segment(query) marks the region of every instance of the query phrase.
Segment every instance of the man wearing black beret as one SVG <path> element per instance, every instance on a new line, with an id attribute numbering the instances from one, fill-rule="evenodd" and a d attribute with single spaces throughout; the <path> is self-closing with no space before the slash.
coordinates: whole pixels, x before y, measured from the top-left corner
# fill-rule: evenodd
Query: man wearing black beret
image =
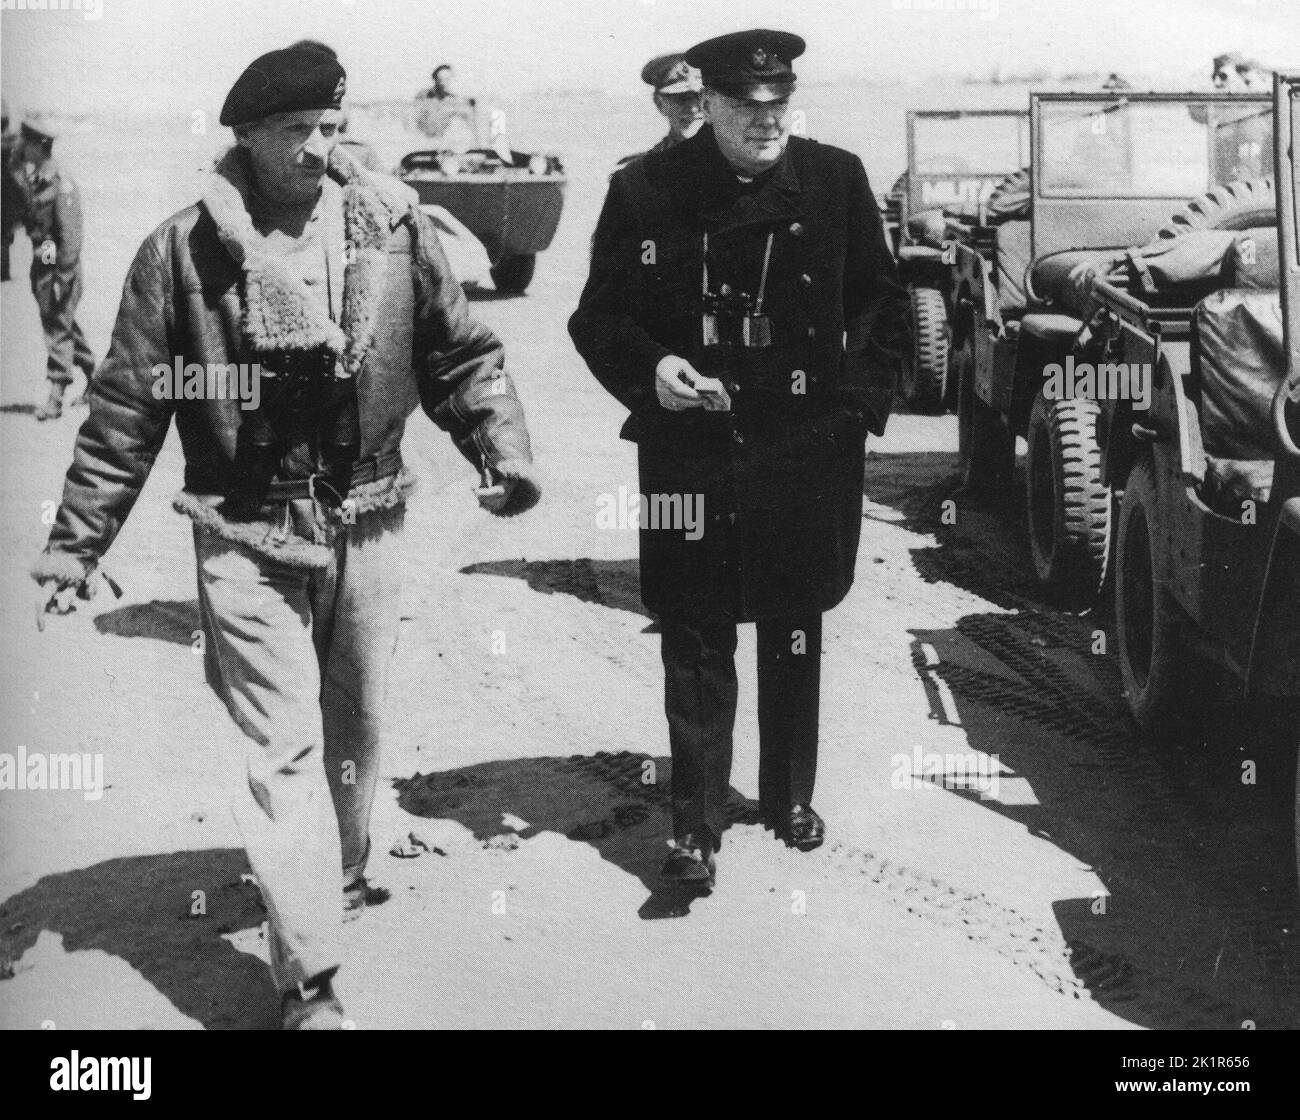
<path id="1" fill-rule="evenodd" d="M 622 435 L 637 442 L 642 502 L 661 512 L 703 502 L 702 527 L 641 517 L 640 566 L 642 601 L 661 618 L 666 710 L 672 759 L 673 849 L 662 871 L 665 877 L 707 889 L 713 884 L 728 792 L 737 688 L 734 660 L 738 622 L 758 624 L 759 799 L 765 823 L 790 846 L 807 851 L 823 843 L 825 825 L 811 806 L 817 753 L 822 613 L 842 601 L 853 580 L 861 520 L 865 436 L 883 433 L 908 341 L 906 292 L 899 286 L 862 162 L 847 152 L 790 134 L 790 101 L 803 40 L 789 33 L 756 29 L 710 40 L 686 51 L 685 62 L 702 70 L 704 126 L 694 137 L 615 172 L 595 234 L 590 276 L 569 326 L 575 345 L 603 386 L 631 411 Z"/>
<path id="2" fill-rule="evenodd" d="M 174 417 L 186 460 L 185 487 L 173 504 L 192 519 L 207 675 L 245 737 L 247 780 L 236 794 L 235 815 L 268 909 L 271 962 L 286 1028 L 339 1028 L 345 1021 L 331 981 L 340 964 L 340 922 L 377 899 L 365 879 L 385 682 L 398 631 L 404 503 L 413 483 L 399 451 L 406 420 L 418 405 L 449 434 L 480 476 L 478 502 L 496 515 L 522 511 L 538 499 L 524 417 L 495 335 L 473 320 L 432 225 L 404 185 L 362 169 L 336 142 L 346 78 L 333 54 L 308 46 L 270 52 L 253 62 L 232 87 L 219 119 L 235 129 L 237 144 L 219 161 L 199 203 L 172 216 L 144 241 L 128 274 L 109 354 L 100 369 L 47 546 L 34 568 L 46 612 L 65 613 L 93 590 L 92 575 L 137 499 Z"/>

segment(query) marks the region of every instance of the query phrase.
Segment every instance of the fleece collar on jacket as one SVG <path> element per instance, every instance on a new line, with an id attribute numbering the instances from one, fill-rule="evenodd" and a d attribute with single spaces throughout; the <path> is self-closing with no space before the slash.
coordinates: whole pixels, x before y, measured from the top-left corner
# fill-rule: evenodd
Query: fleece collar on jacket
<path id="1" fill-rule="evenodd" d="M 219 160 L 205 187 L 202 202 L 216 225 L 220 242 L 243 272 L 243 330 L 245 343 L 253 352 L 314 350 L 320 347 L 343 359 L 344 368 L 353 376 L 357 376 L 373 341 L 387 265 L 387 241 L 412 205 L 399 185 L 367 171 L 339 145 L 332 150 L 326 174 L 343 187 L 344 231 L 350 258 L 345 270 L 343 305 L 339 323 L 333 323 L 309 295 L 305 284 L 276 257 L 267 253 L 249 215 L 250 167 L 246 151 L 236 145 Z"/>

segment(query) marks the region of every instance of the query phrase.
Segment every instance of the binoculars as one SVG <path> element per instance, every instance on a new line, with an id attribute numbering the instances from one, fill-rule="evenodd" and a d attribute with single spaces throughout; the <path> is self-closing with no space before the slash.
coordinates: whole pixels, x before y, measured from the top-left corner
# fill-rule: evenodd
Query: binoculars
<path id="1" fill-rule="evenodd" d="M 289 362 L 273 372 L 263 369 L 265 381 L 259 407 L 244 414 L 236 437 L 235 466 L 236 477 L 230 512 L 252 516 L 263 505 L 285 454 L 301 443 L 315 444 L 316 464 L 314 494 L 330 507 L 341 506 L 351 486 L 352 470 L 360 455 L 361 435 L 354 377 L 342 375 L 331 356 L 323 354 Z"/>
<path id="2" fill-rule="evenodd" d="M 734 292 L 717 293 L 705 292 L 703 299 L 702 324 L 703 345 L 707 347 L 728 345 L 749 348 L 765 348 L 773 345 L 770 316 L 758 312 L 755 299 L 746 293 Z"/>

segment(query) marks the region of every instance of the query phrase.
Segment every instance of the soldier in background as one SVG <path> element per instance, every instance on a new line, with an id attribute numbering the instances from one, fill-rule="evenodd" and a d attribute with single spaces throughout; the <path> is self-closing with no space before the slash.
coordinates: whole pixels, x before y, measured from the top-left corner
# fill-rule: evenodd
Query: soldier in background
<path id="1" fill-rule="evenodd" d="M 23 223 L 26 208 L 24 193 L 20 177 L 21 171 L 21 140 L 18 132 L 12 129 L 7 103 L 0 102 L 3 114 L 2 130 L 3 152 L 0 162 L 0 183 L 3 193 L 0 203 L 0 222 L 2 238 L 2 255 L 0 259 L 0 281 L 11 280 L 10 253 L 15 229 Z"/>
<path id="2" fill-rule="evenodd" d="M 95 367 L 95 356 L 74 316 L 82 294 L 82 212 L 77 184 L 55 163 L 51 153 L 55 135 L 48 126 L 25 121 L 21 127 L 22 155 L 26 211 L 24 219 L 33 250 L 30 276 L 48 351 L 47 376 L 50 383 L 48 399 L 34 414 L 39 421 L 61 417 L 65 391 L 72 381 L 74 366 L 85 374 L 88 391 Z M 76 403 L 85 403 L 84 395 Z"/>
<path id="3" fill-rule="evenodd" d="M 1237 52 L 1227 52 L 1214 58 L 1212 66 L 1212 83 L 1217 91 L 1233 93 L 1246 93 L 1260 91 L 1268 91 L 1271 85 L 1269 71 L 1257 60 L 1248 58 Z"/>
<path id="4" fill-rule="evenodd" d="M 675 52 L 653 58 L 641 70 L 641 79 L 653 88 L 653 101 L 658 112 L 668 121 L 669 133 L 651 148 L 650 152 L 663 151 L 694 135 L 704 123 L 701 102 L 702 83 L 699 71 L 687 63 L 682 53 Z M 645 153 L 638 153 L 619 160 L 619 166 L 623 166 Z"/>
<path id="5" fill-rule="evenodd" d="M 466 151 L 481 144 L 481 131 L 479 127 L 477 102 L 474 98 L 462 96 L 456 92 L 455 70 L 445 62 L 432 71 L 433 85 L 416 95 L 416 126 L 425 135 L 441 141 L 441 145 L 445 150 Z"/>

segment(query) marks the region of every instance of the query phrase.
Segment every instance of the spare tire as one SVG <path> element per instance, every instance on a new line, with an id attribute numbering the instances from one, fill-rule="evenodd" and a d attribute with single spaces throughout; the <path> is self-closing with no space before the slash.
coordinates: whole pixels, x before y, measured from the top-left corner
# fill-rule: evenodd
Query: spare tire
<path id="1" fill-rule="evenodd" d="M 1152 241 L 1176 238 L 1193 230 L 1213 230 L 1236 231 L 1259 227 L 1276 227 L 1276 197 L 1273 177 L 1269 177 L 1233 182 L 1214 188 L 1193 200 L 1158 231 Z"/>

